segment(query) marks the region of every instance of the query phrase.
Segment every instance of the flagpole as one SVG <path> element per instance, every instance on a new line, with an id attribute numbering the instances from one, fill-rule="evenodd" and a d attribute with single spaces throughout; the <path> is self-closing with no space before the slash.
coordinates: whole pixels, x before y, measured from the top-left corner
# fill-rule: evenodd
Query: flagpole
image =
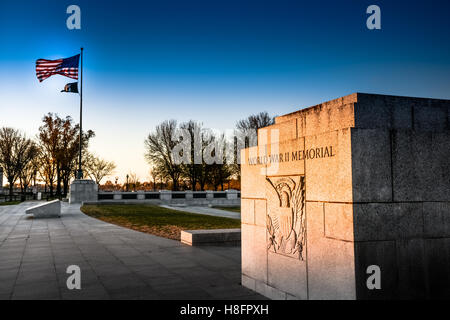
<path id="1" fill-rule="evenodd" d="M 83 82 L 83 48 L 81 48 L 81 54 L 80 59 L 81 57 L 80 80 L 80 123 L 79 144 L 79 166 L 77 174 L 77 179 L 83 179 L 82 162 L 82 109 L 82 102 Z"/>

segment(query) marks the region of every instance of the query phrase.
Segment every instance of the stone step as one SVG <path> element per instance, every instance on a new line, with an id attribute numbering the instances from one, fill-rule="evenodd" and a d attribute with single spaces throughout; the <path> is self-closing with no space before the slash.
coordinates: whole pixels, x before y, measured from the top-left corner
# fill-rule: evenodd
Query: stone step
<path id="1" fill-rule="evenodd" d="M 240 245 L 241 241 L 241 229 L 216 229 L 212 230 L 187 230 L 181 231 L 181 243 L 192 246 L 217 245 L 226 245 L 231 246 L 236 245 Z"/>
<path id="2" fill-rule="evenodd" d="M 61 213 L 61 202 L 58 200 L 53 200 L 55 201 L 45 202 L 41 203 L 35 206 L 31 207 L 26 210 L 26 214 L 33 214 L 34 218 L 47 218 L 60 217 Z"/>

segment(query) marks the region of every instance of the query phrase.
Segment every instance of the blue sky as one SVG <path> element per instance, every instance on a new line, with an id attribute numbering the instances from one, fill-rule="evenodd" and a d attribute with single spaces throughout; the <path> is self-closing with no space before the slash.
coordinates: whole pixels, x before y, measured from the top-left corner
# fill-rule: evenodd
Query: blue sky
<path id="1" fill-rule="evenodd" d="M 18 1 L 2 0 L 0 4 L 0 38 L 2 42 L 0 53 L 0 126 L 11 126 L 22 129 L 30 136 L 36 135 L 43 114 L 52 111 L 62 116 L 71 115 L 78 121 L 78 96 L 59 92 L 70 79 L 56 75 L 40 84 L 35 77 L 35 59 L 68 57 L 77 54 L 82 45 L 85 49 L 84 82 L 84 127 L 95 130 L 97 136 L 90 147 L 95 153 L 118 164 L 117 175 L 122 178 L 129 171 L 137 172 L 143 181 L 148 177 L 148 166 L 143 158 L 145 136 L 161 121 L 172 118 L 182 121 L 193 119 L 203 122 L 206 126 L 223 130 L 233 128 L 237 120 L 263 110 L 279 115 L 355 92 L 363 92 L 443 98 L 450 99 L 450 4 L 449 0 L 415 1 L 336 0 L 332 1 L 113 1 L 94 0 L 84 1 Z M 382 30 L 369 31 L 366 27 L 366 8 L 373 3 L 381 6 Z M 82 13 L 82 30 L 66 29 L 66 8 L 73 3 L 79 5 Z"/>

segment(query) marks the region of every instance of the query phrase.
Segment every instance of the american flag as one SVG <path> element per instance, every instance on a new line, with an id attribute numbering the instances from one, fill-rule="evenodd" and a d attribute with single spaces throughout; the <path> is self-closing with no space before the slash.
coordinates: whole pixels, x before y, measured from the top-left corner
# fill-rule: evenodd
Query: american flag
<path id="1" fill-rule="evenodd" d="M 59 74 L 73 79 L 78 79 L 78 74 L 79 60 L 80 54 L 69 58 L 64 59 L 52 60 L 40 59 L 36 61 L 36 74 L 39 81 L 41 82 L 46 79 L 53 75 Z"/>

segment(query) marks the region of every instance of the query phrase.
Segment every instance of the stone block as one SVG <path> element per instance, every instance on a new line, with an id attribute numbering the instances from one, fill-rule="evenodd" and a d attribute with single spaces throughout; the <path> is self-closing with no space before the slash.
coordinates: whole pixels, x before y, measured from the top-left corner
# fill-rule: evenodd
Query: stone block
<path id="1" fill-rule="evenodd" d="M 266 228 L 267 212 L 267 201 L 265 200 L 255 200 L 255 205 L 254 203 L 255 208 L 254 213 L 255 215 L 254 220 L 255 225 Z"/>
<path id="2" fill-rule="evenodd" d="M 275 123 L 280 124 L 297 118 L 297 132 L 299 137 L 318 134 L 350 127 L 365 129 L 412 129 L 420 131 L 436 131 L 449 130 L 449 101 L 446 100 L 394 96 L 360 93 L 356 93 L 326 102 L 285 115 L 276 118 Z"/>
<path id="3" fill-rule="evenodd" d="M 296 259 L 279 254 L 268 252 L 268 285 L 283 291 L 302 300 L 306 300 L 308 298 L 307 287 L 307 276 L 306 261 Z"/>
<path id="4" fill-rule="evenodd" d="M 353 215 L 353 204 L 337 203 L 324 203 L 324 232 L 326 237 L 339 240 L 350 241 L 354 241 L 354 236 L 353 232 L 354 228 Z"/>
<path id="5" fill-rule="evenodd" d="M 58 199 L 53 201 L 41 203 L 37 205 L 30 208 L 26 209 L 26 214 L 31 214 L 33 215 L 35 219 L 42 218 L 53 218 L 60 217 L 61 213 L 61 203 Z"/>
<path id="6" fill-rule="evenodd" d="M 142 191 L 138 191 L 137 194 L 137 200 L 145 200 L 145 193 Z"/>
<path id="7" fill-rule="evenodd" d="M 243 224 L 247 224 L 254 225 L 255 223 L 255 200 L 251 199 L 242 199 L 241 202 L 241 220 Z"/>
<path id="8" fill-rule="evenodd" d="M 305 158 L 304 154 L 305 146 L 305 138 L 300 138 L 298 139 L 288 140 L 273 144 L 267 146 L 268 158 L 268 163 L 266 169 L 266 175 L 269 176 L 303 175 L 305 171 Z"/>
<path id="9" fill-rule="evenodd" d="M 257 186 L 265 186 L 266 176 L 266 165 L 262 163 L 255 164 L 257 160 L 262 158 L 268 153 L 265 153 L 265 148 L 259 148 L 256 147 L 242 150 L 241 155 L 241 181 L 243 181 L 241 188 L 241 198 L 265 198 L 265 189 Z M 259 149 L 262 149 L 261 153 Z"/>
<path id="10" fill-rule="evenodd" d="M 185 193 L 185 199 L 188 201 L 192 201 L 193 199 L 193 191 L 189 190 L 186 190 Z"/>
<path id="11" fill-rule="evenodd" d="M 239 245 L 241 241 L 241 229 L 214 229 L 210 230 L 185 230 L 181 231 L 181 243 L 192 246 L 220 245 Z"/>
<path id="12" fill-rule="evenodd" d="M 425 250 L 427 269 L 427 277 L 429 288 L 429 298 L 434 299 L 450 299 L 450 293 L 450 238 L 440 238 L 436 239 L 425 239 Z"/>
<path id="13" fill-rule="evenodd" d="M 331 131 L 340 130 L 345 128 L 354 127 L 355 123 L 354 108 L 354 103 L 346 104 L 340 101 L 332 102 L 321 104 L 320 106 L 310 109 L 305 112 L 305 122 L 304 135 L 307 136 L 315 135 Z"/>
<path id="14" fill-rule="evenodd" d="M 242 220 L 242 248 L 243 278 L 247 286 L 268 297 L 276 299 L 414 299 L 449 297 L 450 229 L 450 100 L 441 100 L 356 93 L 276 118 L 275 125 L 259 131 L 259 146 L 243 151 L 243 158 L 253 159 L 242 167 L 243 200 L 254 200 L 243 205 L 250 214 Z M 381 268 L 382 290 L 367 289 L 367 267 L 376 265 Z"/>
<path id="15" fill-rule="evenodd" d="M 383 202 L 392 201 L 391 157 L 390 138 L 390 133 L 388 130 L 376 129 L 351 129 L 351 152 L 352 170 L 353 192 L 353 201 L 358 202 Z"/>
<path id="16" fill-rule="evenodd" d="M 122 200 L 122 193 L 114 192 L 113 196 L 113 200 Z"/>
<path id="17" fill-rule="evenodd" d="M 167 190 L 161 190 L 160 193 L 160 200 L 163 201 L 171 201 L 172 199 L 172 192 Z"/>
<path id="18" fill-rule="evenodd" d="M 306 202 L 307 222 L 307 255 L 306 260 L 308 264 L 308 298 L 313 300 L 330 299 L 347 300 L 356 298 L 355 283 L 354 244 L 355 243 L 351 242 L 329 239 L 324 236 L 324 204 L 316 202 Z"/>
<path id="19" fill-rule="evenodd" d="M 268 298 L 274 300 L 286 300 L 286 293 L 265 283 L 260 281 L 256 281 L 255 287 L 255 291 Z"/>
<path id="20" fill-rule="evenodd" d="M 297 297 L 289 294 L 288 294 L 286 294 L 286 300 L 302 300 Z"/>
<path id="21" fill-rule="evenodd" d="M 364 204 L 354 204 L 354 241 L 384 241 L 400 239 L 406 239 L 419 238 L 423 237 L 423 208 L 421 203 L 368 203 Z"/>
<path id="22" fill-rule="evenodd" d="M 306 134 L 306 119 L 305 115 L 301 115 L 296 119 L 297 129 L 297 138 L 304 138 Z"/>
<path id="23" fill-rule="evenodd" d="M 429 100 L 424 100 L 423 103 L 415 105 L 413 111 L 414 116 L 413 129 L 417 131 L 431 131 L 438 132 L 448 130 L 447 115 L 447 106 L 440 104 L 433 103 Z"/>
<path id="24" fill-rule="evenodd" d="M 70 186 L 69 199 L 70 204 L 78 203 L 82 203 L 85 201 L 98 201 L 98 185 L 94 181 L 90 180 L 74 180 Z"/>
<path id="25" fill-rule="evenodd" d="M 354 115 L 354 105 L 357 100 L 357 94 L 354 94 L 330 101 L 283 116 L 276 118 L 276 124 L 280 124 L 297 118 L 297 137 L 302 137 L 311 135 L 315 135 L 330 131 L 339 130 L 345 128 L 354 127 L 355 118 Z"/>
<path id="26" fill-rule="evenodd" d="M 354 243 L 330 239 L 323 239 L 322 241 L 313 243 L 308 242 L 308 247 L 312 248 L 308 252 L 308 281 L 309 299 L 314 300 L 352 300 L 356 299 L 355 284 L 354 255 Z"/>
<path id="27" fill-rule="evenodd" d="M 379 95 L 358 93 L 357 103 L 355 107 L 355 128 L 376 129 L 408 129 L 412 128 L 412 101 L 404 97 L 399 97 Z"/>
<path id="28" fill-rule="evenodd" d="M 237 190 L 229 189 L 227 190 L 226 191 L 226 198 L 232 200 L 238 199 L 238 192 Z"/>
<path id="29" fill-rule="evenodd" d="M 280 142 L 282 141 L 296 139 L 297 137 L 297 119 L 293 119 L 281 123 L 272 125 L 258 130 L 258 145 L 261 146 Z"/>
<path id="30" fill-rule="evenodd" d="M 262 282 L 267 283 L 267 251 L 266 228 L 250 225 L 242 224 L 241 251 L 242 249 L 242 274 Z"/>
<path id="31" fill-rule="evenodd" d="M 332 112 L 336 114 L 337 113 L 335 109 L 344 109 L 347 107 L 354 107 L 351 105 L 358 101 L 358 93 L 354 93 L 349 95 L 336 99 L 326 102 L 294 112 L 282 116 L 276 117 L 275 122 L 277 124 L 304 116 L 309 113 L 316 114 L 320 113 L 322 111 L 325 113 Z M 342 128 L 352 126 L 348 124 L 354 123 L 351 117 L 349 123 L 345 121 L 347 113 L 341 111 L 342 115 L 336 121 L 331 123 L 336 123 L 336 127 L 330 130 L 336 130 Z M 323 127 L 324 130 L 329 131 L 330 129 L 326 127 Z M 311 134 L 316 134 L 319 132 L 315 132 Z M 337 125 L 340 123 L 339 127 Z M 313 126 L 310 127 L 313 129 Z"/>
<path id="32" fill-rule="evenodd" d="M 206 190 L 206 199 L 211 200 L 215 199 L 214 198 L 214 192 L 210 190 Z"/>
<path id="33" fill-rule="evenodd" d="M 428 297 L 426 261 L 424 247 L 424 241 L 421 239 L 411 239 L 407 240 L 367 242 L 356 243 L 357 285 L 358 299 L 424 299 Z M 368 277 L 367 268 L 372 265 L 376 265 L 380 268 L 381 284 L 381 290 L 369 290 L 366 284 Z"/>
<path id="34" fill-rule="evenodd" d="M 396 247 L 395 241 L 376 241 L 372 242 L 359 242 L 355 243 L 355 270 L 356 298 L 365 300 L 386 299 L 396 299 L 398 292 L 398 284 L 399 280 L 398 271 Z M 369 290 L 367 286 L 367 281 L 370 275 L 367 272 L 368 267 L 374 265 L 380 267 L 381 277 L 381 290 Z"/>
<path id="35" fill-rule="evenodd" d="M 441 131 L 449 129 L 447 120 L 448 114 L 448 100 L 392 96 L 358 93 L 357 103 L 355 109 L 355 128 L 378 128 L 407 130 L 408 129 L 419 131 Z"/>
<path id="36" fill-rule="evenodd" d="M 392 162 L 394 197 L 394 201 L 398 202 L 407 201 L 450 201 L 450 163 L 450 131 L 440 132 L 441 133 L 409 131 L 394 131 L 392 137 Z"/>
<path id="37" fill-rule="evenodd" d="M 423 205 L 424 231 L 424 236 L 427 238 L 434 238 L 445 237 L 450 238 L 450 202 L 424 202 Z"/>
<path id="38" fill-rule="evenodd" d="M 256 283 L 255 279 L 252 278 L 245 275 L 242 275 L 241 278 L 241 282 L 242 286 L 243 286 L 251 290 L 255 291 L 256 287 Z"/>
<path id="39" fill-rule="evenodd" d="M 446 101 L 447 103 L 446 102 L 447 106 L 447 123 L 448 125 L 449 127 L 450 126 L 450 102 Z M 448 131 L 449 129 L 450 131 L 450 129 L 448 126 Z"/>
<path id="40" fill-rule="evenodd" d="M 305 152 L 309 152 L 306 161 L 305 175 L 306 179 L 306 201 L 312 201 L 343 202 L 350 202 L 353 200 L 352 189 L 352 170 L 351 147 L 351 132 L 349 128 L 341 130 L 308 137 L 305 138 Z M 320 155 L 320 157 L 316 156 L 316 153 Z"/>
<path id="41" fill-rule="evenodd" d="M 398 279 L 398 284 L 396 296 L 397 299 L 411 299 L 409 300 L 426 299 L 429 295 L 427 281 L 427 276 L 425 256 L 424 241 L 423 239 L 410 239 L 406 240 L 397 240 L 396 244 Z"/>

